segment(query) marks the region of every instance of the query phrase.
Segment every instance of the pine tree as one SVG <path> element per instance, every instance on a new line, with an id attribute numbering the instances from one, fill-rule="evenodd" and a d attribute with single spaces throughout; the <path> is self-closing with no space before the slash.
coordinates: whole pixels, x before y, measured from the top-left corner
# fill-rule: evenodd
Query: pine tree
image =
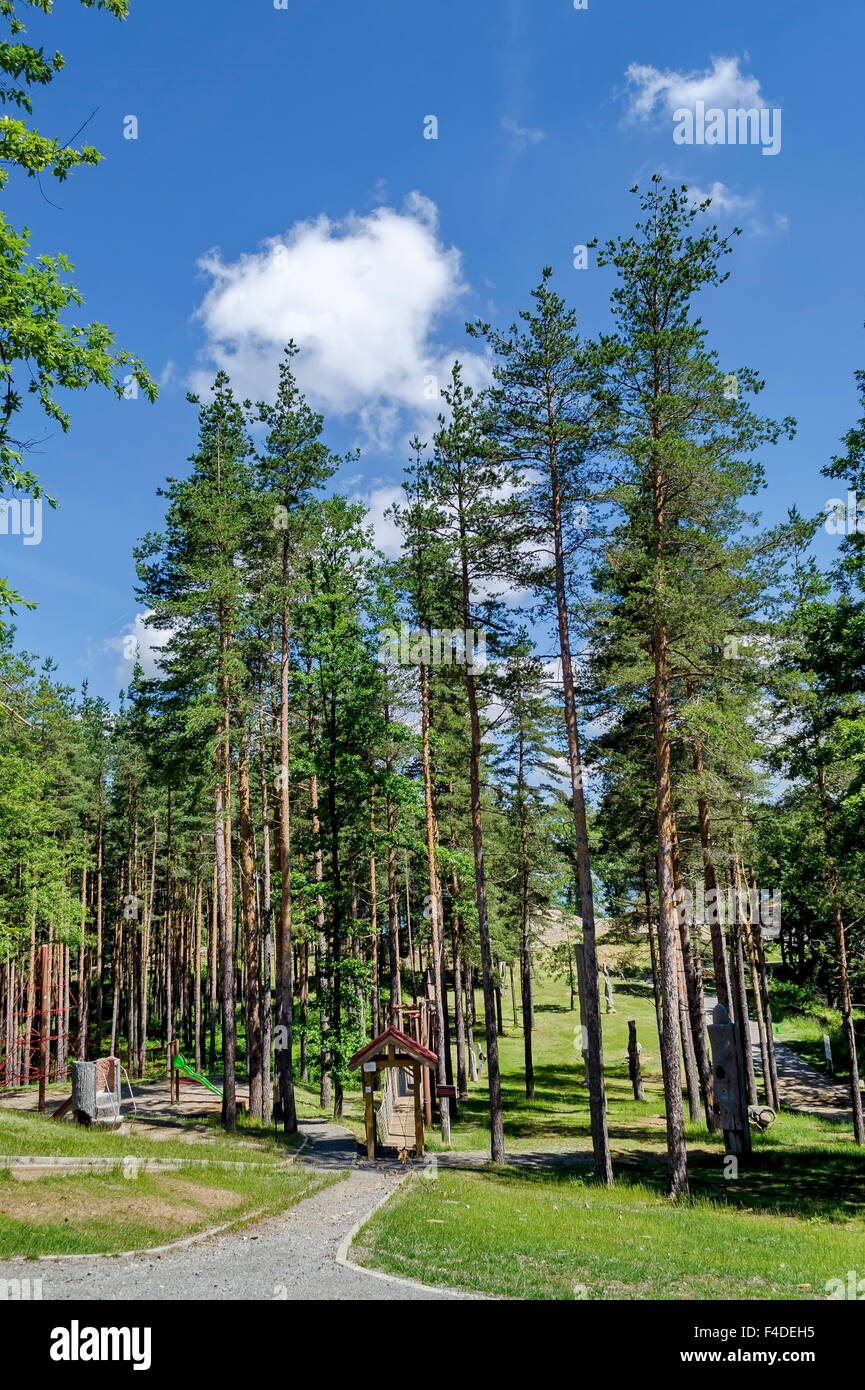
<path id="1" fill-rule="evenodd" d="M 212 400 L 206 404 L 190 398 L 199 408 L 199 441 L 189 479 L 170 480 L 164 492 L 168 502 L 164 534 L 145 538 L 137 553 L 142 599 L 152 611 L 150 625 L 171 632 L 165 651 L 172 681 L 185 681 L 188 689 L 186 719 L 189 732 L 200 736 L 207 729 L 213 764 L 213 840 L 216 868 L 222 1014 L 223 1070 L 223 1123 L 231 1131 L 236 1123 L 236 1025 L 232 813 L 233 752 L 236 741 L 235 717 L 246 675 L 237 647 L 248 593 L 243 560 L 248 550 L 252 513 L 248 412 L 235 401 L 227 375 L 221 371 L 215 379 Z"/>
<path id="2" fill-rule="evenodd" d="M 286 1134 L 297 1130 L 292 1068 L 294 1025 L 291 820 L 289 767 L 290 679 L 292 608 L 297 599 L 297 571 L 304 553 L 304 534 L 311 499 L 333 473 L 338 463 L 322 440 L 324 417 L 312 411 L 299 390 L 292 367 L 298 348 L 290 341 L 280 365 L 279 384 L 274 405 L 260 407 L 260 415 L 268 430 L 264 454 L 257 460 L 256 477 L 262 496 L 262 535 L 264 543 L 262 598 L 274 613 L 279 633 L 279 775 L 277 781 L 279 840 L 280 903 L 277 936 L 277 1021 L 280 1049 L 277 1063 L 283 1122 Z"/>
<path id="3" fill-rule="evenodd" d="M 474 647 L 476 630 L 497 635 L 503 627 L 502 608 L 493 597 L 479 598 L 479 590 L 507 579 L 514 566 L 507 533 L 515 515 L 514 502 L 506 497 L 514 481 L 514 470 L 486 445 L 481 430 L 477 405 L 471 388 L 464 385 L 458 362 L 442 395 L 448 412 L 440 416 L 431 456 L 414 475 L 427 516 L 427 528 L 436 541 L 442 565 L 446 566 L 454 612 L 459 618 L 462 635 L 461 669 L 468 707 L 470 733 L 469 752 L 471 822 L 487 1046 L 492 1162 L 505 1161 L 493 957 L 491 940 L 481 782 L 482 726 Z M 444 1038 L 443 985 L 436 990 L 441 1015 L 440 1036 Z M 436 937 L 436 954 L 441 954 L 441 937 Z"/>
<path id="4" fill-rule="evenodd" d="M 503 706 L 503 718 L 498 727 L 499 745 L 495 760 L 503 783 L 506 811 L 513 830 L 514 843 L 512 861 L 516 867 L 516 914 L 519 925 L 519 959 L 523 1030 L 526 1099 L 534 1099 L 535 1089 L 532 1034 L 535 1025 L 532 985 L 532 937 L 533 915 L 539 900 L 537 881 L 543 863 L 548 874 L 549 843 L 544 824 L 547 791 L 537 780 L 541 772 L 551 773 L 556 755 L 554 713 L 542 660 L 533 654 L 526 629 L 522 627 L 506 652 L 498 694 Z"/>
<path id="5" fill-rule="evenodd" d="M 574 573 L 583 543 L 583 510 L 605 480 L 599 470 L 596 453 L 607 438 L 609 406 L 604 392 L 603 361 L 595 348 L 579 339 L 576 316 L 550 287 L 551 271 L 548 267 L 533 295 L 533 309 L 521 311 L 521 322 L 503 334 L 480 322 L 470 327 L 470 332 L 487 340 L 495 353 L 494 384 L 490 393 L 486 427 L 506 456 L 525 471 L 520 492 L 521 510 L 529 525 L 526 540 L 532 560 L 528 577 L 546 610 L 554 614 L 561 671 L 573 824 L 580 889 L 580 908 L 586 969 L 585 1026 L 592 1134 L 596 1176 L 604 1185 L 612 1182 L 612 1164 L 607 1123 L 592 874 L 575 675 L 573 592 Z"/>
<path id="6" fill-rule="evenodd" d="M 674 742 L 672 728 L 677 686 L 696 664 L 699 670 L 715 631 L 721 636 L 731 597 L 738 608 L 753 549 L 738 539 L 746 518 L 739 508 L 740 497 L 757 491 L 763 474 L 750 455 L 764 442 L 774 442 L 789 425 L 759 420 L 738 393 L 762 389 L 762 381 L 749 368 L 737 371 L 735 392 L 706 343 L 706 330 L 693 313 L 693 301 L 699 290 L 724 283 L 720 263 L 731 247 L 713 227 L 694 233 L 693 224 L 706 207 L 695 208 L 685 189 L 667 189 L 658 175 L 640 202 L 643 218 L 633 236 L 608 242 L 599 252 L 599 265 L 613 265 L 620 279 L 611 297 L 615 331 L 604 343 L 609 386 L 621 406 L 615 448 L 625 467 L 617 493 L 625 519 L 607 556 L 603 584 L 618 595 L 616 621 L 630 652 L 642 654 L 654 743 L 659 937 L 664 1070 L 670 1194 L 688 1193 L 687 1162 L 679 1071 L 678 990 L 677 986 L 676 829 L 673 777 Z"/>

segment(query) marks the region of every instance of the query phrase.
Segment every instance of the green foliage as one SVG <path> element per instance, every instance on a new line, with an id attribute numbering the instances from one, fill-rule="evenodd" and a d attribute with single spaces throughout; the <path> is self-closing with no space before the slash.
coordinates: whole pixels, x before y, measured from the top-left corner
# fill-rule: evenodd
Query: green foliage
<path id="1" fill-rule="evenodd" d="M 71 418 L 57 396 L 59 391 L 80 390 L 95 384 L 111 390 L 120 399 L 127 383 L 135 381 L 152 401 L 157 389 L 140 360 L 131 352 L 117 348 L 111 331 L 101 323 L 68 324 L 65 313 L 83 303 L 80 293 L 67 278 L 73 267 L 63 254 L 31 256 L 28 230 L 16 230 L 0 213 L 0 489 L 28 490 L 34 497 L 42 495 L 37 477 L 25 464 L 32 442 L 19 432 L 30 427 L 29 401 L 45 419 L 68 431 Z M 14 169 L 36 179 L 44 172 L 62 182 L 78 165 L 95 165 L 102 157 L 90 145 L 78 149 L 29 127 L 26 118 L 33 112 L 31 89 L 47 86 L 65 65 L 61 54 L 49 55 L 21 41 L 23 5 L 14 0 L 1 0 L 0 20 L 6 20 L 12 40 L 0 43 L 0 103 L 24 115 L 0 115 L 0 186 L 5 185 Z M 81 0 L 85 7 L 105 9 L 121 20 L 128 14 L 127 0 Z M 0 612 L 25 601 L 0 578 Z M 53 10 L 50 0 L 24 0 L 47 16 Z M 26 390 L 18 383 L 26 377 Z"/>

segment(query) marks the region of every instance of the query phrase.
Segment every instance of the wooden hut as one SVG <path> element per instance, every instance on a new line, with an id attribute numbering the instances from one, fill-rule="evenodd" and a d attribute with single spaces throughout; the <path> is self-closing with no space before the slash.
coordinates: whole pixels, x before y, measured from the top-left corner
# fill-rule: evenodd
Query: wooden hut
<path id="1" fill-rule="evenodd" d="M 414 1148 L 418 1159 L 424 1154 L 424 1128 L 422 1108 L 422 1068 L 436 1069 L 437 1055 L 392 1025 L 359 1050 L 349 1061 L 349 1070 L 362 1070 L 367 1148 L 368 1157 L 375 1158 L 377 1133 L 373 1078 L 380 1072 L 386 1071 L 382 1093 L 382 1106 L 388 1121 L 383 1127 L 384 1135 L 394 1130 L 399 1115 L 407 1119 L 413 1113 Z M 411 1093 L 403 1096 L 398 1095 L 397 1077 L 394 1069 L 402 1069 L 411 1075 Z M 399 1137 L 409 1138 L 411 1131 L 402 1127 Z"/>

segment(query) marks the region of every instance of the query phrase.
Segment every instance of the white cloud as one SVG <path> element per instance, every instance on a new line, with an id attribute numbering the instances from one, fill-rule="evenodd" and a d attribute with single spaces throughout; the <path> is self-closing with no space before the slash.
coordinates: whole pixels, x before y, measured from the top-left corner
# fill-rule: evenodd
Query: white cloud
<path id="1" fill-rule="evenodd" d="M 712 202 L 705 215 L 710 219 L 720 216 L 735 216 L 748 237 L 769 236 L 775 234 L 783 234 L 789 230 L 789 217 L 783 213 L 766 214 L 761 208 L 761 195 L 757 193 L 749 195 L 739 194 L 720 181 L 715 181 L 706 189 L 692 183 L 688 188 L 689 199 L 694 206 L 708 199 Z"/>
<path id="2" fill-rule="evenodd" d="M 511 117 L 503 117 L 501 123 L 502 129 L 510 135 L 513 148 L 521 150 L 539 143 L 545 138 L 545 132 L 539 129 L 522 126 Z"/>
<path id="3" fill-rule="evenodd" d="M 389 559 L 397 558 L 402 551 L 403 537 L 393 517 L 386 515 L 395 503 L 404 507 L 408 501 L 402 485 L 377 483 L 364 490 L 359 478 L 348 480 L 355 488 L 350 501 L 362 503 L 368 511 L 363 523 L 372 528 L 374 545 Z M 509 588 L 501 582 L 479 580 L 472 586 L 472 599 L 477 603 L 494 595 L 500 596 L 506 604 L 513 607 L 524 606 L 532 601 L 532 592 L 524 589 Z M 506 495 L 510 489 L 500 489 L 500 495 Z"/>
<path id="4" fill-rule="evenodd" d="M 762 236 L 783 235 L 789 232 L 790 222 L 789 216 L 784 213 L 774 213 L 769 221 L 761 218 L 755 218 L 747 224 L 747 230 L 751 236 Z"/>
<path id="5" fill-rule="evenodd" d="M 690 201 L 694 204 L 701 204 L 707 199 L 711 200 L 710 214 L 715 213 L 728 213 L 750 209 L 754 206 L 756 199 L 752 196 L 746 196 L 737 194 L 722 182 L 716 181 L 706 190 L 691 184 L 688 191 Z"/>
<path id="6" fill-rule="evenodd" d="M 711 59 L 712 66 L 702 72 L 683 73 L 676 71 L 663 71 L 650 65 L 631 64 L 625 73 L 631 88 L 629 115 L 635 119 L 649 120 L 655 113 L 672 115 L 676 110 L 684 108 L 693 109 L 699 99 L 709 108 L 765 107 L 768 103 L 762 96 L 759 79 L 741 72 L 739 57 L 724 57 Z"/>
<path id="7" fill-rule="evenodd" d="M 436 205 L 419 193 L 412 193 L 401 210 L 382 206 L 365 215 L 350 214 L 338 223 L 324 216 L 301 222 L 230 263 L 214 250 L 199 265 L 212 282 L 198 311 L 207 336 L 206 360 L 228 371 L 241 397 L 272 394 L 280 351 L 291 337 L 302 350 L 295 363 L 300 384 L 315 407 L 337 415 L 354 417 L 364 438 L 383 448 L 398 442 L 408 421 L 433 416 L 438 406 L 437 392 L 456 354 L 467 363 L 467 380 L 484 374 L 483 358 L 469 352 L 457 353 L 434 340 L 439 319 L 458 308 L 466 292 L 459 249 L 445 246 L 439 235 Z M 197 374 L 196 389 L 206 390 L 211 376 L 205 369 Z"/>
<path id="8" fill-rule="evenodd" d="M 136 614 L 134 622 L 121 634 L 104 640 L 103 649 L 120 653 L 122 659 L 115 672 L 118 685 L 123 688 L 129 684 L 136 664 L 140 665 L 145 676 L 149 678 L 161 678 L 164 673 L 159 664 L 161 650 L 170 640 L 171 633 L 167 630 L 148 627 L 146 623 L 149 612 Z"/>
<path id="9" fill-rule="evenodd" d="M 384 514 L 396 503 L 405 504 L 407 500 L 402 487 L 397 485 L 379 485 L 366 492 L 359 491 L 350 498 L 354 502 L 361 502 L 367 508 L 366 525 L 372 526 L 375 546 L 389 558 L 394 559 L 400 554 L 402 546 L 402 535 L 393 518 Z"/>

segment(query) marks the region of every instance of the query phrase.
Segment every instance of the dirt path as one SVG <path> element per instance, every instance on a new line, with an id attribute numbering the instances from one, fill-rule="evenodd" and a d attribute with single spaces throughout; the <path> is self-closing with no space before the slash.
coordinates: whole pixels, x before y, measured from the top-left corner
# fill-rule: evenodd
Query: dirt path
<path id="1" fill-rule="evenodd" d="M 775 1052 L 781 1098 L 784 1104 L 790 1108 L 841 1122 L 852 1123 L 852 1113 L 849 1088 L 838 1084 L 785 1045 L 775 1039 Z M 752 1040 L 755 1068 L 760 1074 L 762 1065 L 758 1041 L 753 1041 L 756 1025 L 752 1023 Z"/>
<path id="2" fill-rule="evenodd" d="M 203 1124 L 186 1129 L 177 1121 L 204 1120 L 220 1113 L 220 1098 L 203 1086 L 185 1079 L 181 1084 L 179 1105 L 172 1104 L 168 1079 L 132 1083 L 130 1100 L 130 1085 L 124 1073 L 121 1089 L 121 1107 L 125 1122 L 136 1121 L 136 1132 L 150 1138 L 167 1137 L 195 1142 L 209 1135 L 217 1142 L 220 1136 L 214 1134 Z M 34 1087 L 2 1093 L 2 1108 L 38 1114 L 38 1097 Z M 46 1092 L 47 1114 L 53 1113 L 70 1095 L 70 1083 L 49 1086 Z M 238 1087 L 238 1099 L 246 1098 L 246 1088 Z"/>
<path id="3" fill-rule="evenodd" d="M 849 1088 L 838 1084 L 776 1038 L 774 1043 L 781 1101 L 787 1108 L 852 1125 L 852 1112 Z M 757 1023 L 750 1019 L 750 1031 L 754 1066 L 758 1075 L 763 1074 Z M 707 995 L 705 1001 L 708 1016 L 717 1001 L 714 997 Z"/>

